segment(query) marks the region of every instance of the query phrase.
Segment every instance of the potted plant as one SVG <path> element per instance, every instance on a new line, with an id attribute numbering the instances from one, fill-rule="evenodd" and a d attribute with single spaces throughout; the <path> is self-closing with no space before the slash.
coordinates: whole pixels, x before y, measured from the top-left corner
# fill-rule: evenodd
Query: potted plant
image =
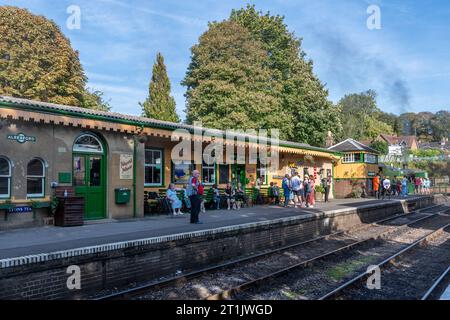
<path id="1" fill-rule="evenodd" d="M 319 202 L 324 200 L 324 196 L 325 190 L 322 185 L 316 185 L 314 189 L 315 193 L 314 192 L 315 200 L 318 201 L 320 201 Z"/>

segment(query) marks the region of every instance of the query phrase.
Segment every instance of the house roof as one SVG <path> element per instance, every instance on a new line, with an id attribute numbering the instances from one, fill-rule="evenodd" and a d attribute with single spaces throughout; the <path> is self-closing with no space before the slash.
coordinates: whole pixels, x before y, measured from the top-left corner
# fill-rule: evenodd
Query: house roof
<path id="1" fill-rule="evenodd" d="M 423 142 L 418 144 L 419 149 L 433 149 L 446 150 L 450 150 L 450 141 L 447 141 L 443 143 L 441 142 Z"/>
<path id="2" fill-rule="evenodd" d="M 407 147 L 410 148 L 415 140 L 416 140 L 416 137 L 414 135 L 404 136 L 395 136 L 383 134 L 380 134 L 381 138 L 385 140 L 389 145 L 400 145 L 403 141 Z"/>
<path id="3" fill-rule="evenodd" d="M 129 115 L 113 112 L 100 111 L 79 107 L 56 104 L 0 95 L 0 107 L 4 106 L 20 110 L 34 111 L 40 113 L 55 114 L 72 117 L 92 119 L 125 124 L 143 127 L 159 128 L 173 131 L 179 129 L 184 129 L 193 132 L 197 130 L 207 131 L 211 134 L 215 133 L 225 135 L 226 131 L 201 127 L 197 127 L 192 125 L 171 122 L 158 120 L 144 117 Z M 337 152 L 323 148 L 311 146 L 309 144 L 280 140 L 278 145 L 292 148 L 318 151 L 332 154 L 336 154 Z M 239 133 L 235 136 L 247 139 L 254 139 L 259 137 L 251 135 Z M 259 138 L 259 142 L 264 142 L 264 139 Z"/>
<path id="4" fill-rule="evenodd" d="M 335 145 L 328 148 L 328 150 L 332 151 L 341 152 L 362 151 L 379 154 L 380 153 L 376 150 L 362 143 L 350 138 L 347 139 Z"/>

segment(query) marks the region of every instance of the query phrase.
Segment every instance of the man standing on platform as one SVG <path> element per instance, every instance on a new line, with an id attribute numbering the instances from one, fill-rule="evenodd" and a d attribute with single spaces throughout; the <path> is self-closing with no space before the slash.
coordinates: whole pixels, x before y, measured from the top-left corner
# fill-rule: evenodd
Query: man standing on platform
<path id="1" fill-rule="evenodd" d="M 282 188 L 284 193 L 285 201 L 284 203 L 284 207 L 288 207 L 289 203 L 291 188 L 291 183 L 289 173 L 288 175 L 287 173 L 282 181 Z"/>
<path id="2" fill-rule="evenodd" d="M 303 181 L 301 179 L 297 171 L 291 179 L 291 187 L 294 197 L 294 208 L 297 208 L 298 205 L 302 206 Z"/>
<path id="3" fill-rule="evenodd" d="M 199 178 L 200 174 L 198 170 L 194 170 L 192 175 L 189 179 L 189 180 L 186 191 L 191 203 L 191 218 L 190 222 L 193 224 L 200 224 L 203 223 L 199 221 L 199 215 L 200 211 L 201 199 L 199 192 L 201 185 Z"/>
<path id="4" fill-rule="evenodd" d="M 373 179 L 373 187 L 374 195 L 376 199 L 380 199 L 380 177 L 379 172 Z"/>
<path id="5" fill-rule="evenodd" d="M 328 202 L 329 200 L 329 194 L 331 187 L 331 176 L 327 176 L 327 177 L 322 179 L 322 186 L 324 190 L 325 200 L 323 201 Z"/>

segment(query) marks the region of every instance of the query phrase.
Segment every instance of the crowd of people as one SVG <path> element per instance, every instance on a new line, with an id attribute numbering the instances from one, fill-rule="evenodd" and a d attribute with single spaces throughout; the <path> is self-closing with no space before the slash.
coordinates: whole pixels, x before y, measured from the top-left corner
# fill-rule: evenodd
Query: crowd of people
<path id="1" fill-rule="evenodd" d="M 271 182 L 268 191 L 269 200 L 271 205 L 279 205 L 283 196 L 284 198 L 283 207 L 288 207 L 292 205 L 295 208 L 314 208 L 315 202 L 315 179 L 306 174 L 302 177 L 297 171 L 292 175 L 286 174 L 282 181 L 281 190 L 276 182 Z M 204 186 L 200 180 L 200 173 L 196 169 L 183 189 L 184 199 L 180 200 L 174 184 L 170 184 L 167 192 L 167 196 L 173 211 L 173 216 L 185 214 L 181 211 L 184 202 L 185 207 L 189 209 L 191 213 L 191 223 L 200 224 L 199 217 L 200 212 L 205 212 Z M 392 180 L 388 177 L 378 173 L 373 179 L 373 193 L 376 199 L 391 199 L 391 196 L 398 196 L 405 197 L 409 195 L 408 184 L 414 184 L 414 194 L 430 194 L 431 181 L 427 178 L 415 177 L 403 177 L 401 178 L 394 176 Z M 226 203 L 227 210 L 239 210 L 243 205 L 247 203 L 247 197 L 245 191 L 240 183 L 235 186 L 227 182 L 223 196 L 215 183 L 212 187 L 211 192 L 212 197 L 211 202 L 212 208 L 217 210 L 221 209 L 223 203 Z M 324 194 L 324 201 L 328 202 L 329 194 L 332 182 L 332 178 L 329 176 L 319 180 Z M 260 191 L 261 183 L 255 182 L 256 202 L 262 204 Z"/>
<path id="2" fill-rule="evenodd" d="M 281 189 L 276 182 L 271 182 L 268 191 L 268 196 L 271 205 L 279 205 L 283 196 L 285 202 L 281 205 L 288 208 L 292 203 L 294 208 L 302 207 L 313 208 L 315 204 L 315 179 L 306 174 L 302 178 L 297 171 L 292 177 L 287 173 L 282 181 Z M 169 185 L 166 196 L 169 202 L 174 216 L 183 215 L 182 210 L 183 206 L 189 210 L 191 214 L 191 223 L 196 224 L 200 224 L 199 217 L 200 212 L 205 212 L 205 190 L 200 178 L 200 174 L 198 170 L 194 170 L 192 175 L 182 189 L 176 189 L 173 183 Z M 224 203 L 227 210 L 240 210 L 243 205 L 247 203 L 248 199 L 241 183 L 234 185 L 227 183 L 222 196 L 217 184 L 212 185 L 211 190 L 211 208 L 217 210 L 221 209 Z M 325 193 L 325 201 L 328 202 L 328 198 L 331 187 L 331 177 L 321 179 L 321 184 Z M 261 187 L 259 178 L 255 183 L 254 191 L 255 193 L 255 200 L 257 204 L 262 204 Z M 184 199 L 179 199 L 179 194 L 184 195 Z M 280 190 L 283 189 L 283 194 Z M 176 191 L 182 191 L 181 193 Z"/>
<path id="3" fill-rule="evenodd" d="M 376 199 L 385 199 L 386 197 L 391 198 L 391 196 L 396 196 L 407 197 L 409 193 L 408 184 L 414 184 L 414 194 L 430 194 L 431 181 L 427 178 L 416 177 L 412 176 L 408 178 L 405 176 L 401 178 L 394 176 L 392 182 L 388 176 L 382 176 L 379 172 L 373 179 L 373 189 L 374 195 Z"/>

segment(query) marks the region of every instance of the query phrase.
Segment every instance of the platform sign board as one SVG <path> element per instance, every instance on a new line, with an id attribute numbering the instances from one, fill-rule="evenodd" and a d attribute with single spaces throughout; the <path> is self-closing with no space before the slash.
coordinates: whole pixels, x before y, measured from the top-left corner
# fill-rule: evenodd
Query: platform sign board
<path id="1" fill-rule="evenodd" d="M 32 207 L 28 206 L 19 206 L 17 207 L 9 208 L 8 211 L 8 213 L 26 213 L 33 212 L 33 211 Z"/>
<path id="2" fill-rule="evenodd" d="M 132 180 L 133 178 L 133 155 L 127 154 L 121 154 L 120 157 L 120 180 Z"/>
<path id="3" fill-rule="evenodd" d="M 26 142 L 36 142 L 36 137 L 30 136 L 28 136 L 22 133 L 18 133 L 20 134 L 11 134 L 7 135 L 7 139 L 10 140 L 15 141 L 21 144 L 23 144 Z"/>

